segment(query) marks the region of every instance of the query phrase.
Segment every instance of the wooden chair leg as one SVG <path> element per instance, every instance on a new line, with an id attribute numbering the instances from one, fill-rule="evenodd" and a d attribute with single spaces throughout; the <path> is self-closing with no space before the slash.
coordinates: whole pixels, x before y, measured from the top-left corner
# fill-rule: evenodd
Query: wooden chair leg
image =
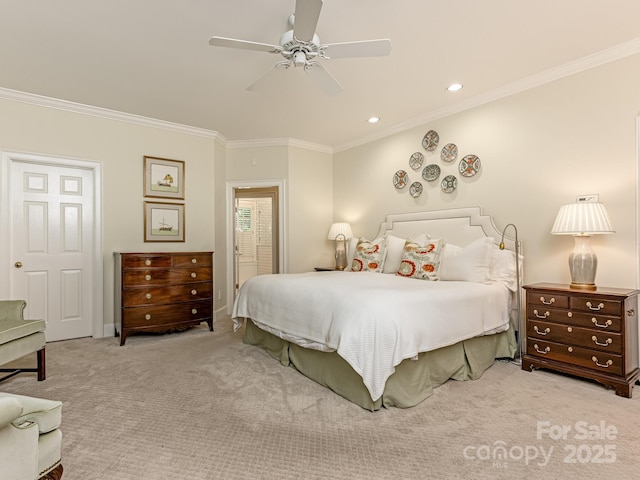
<path id="1" fill-rule="evenodd" d="M 46 365 L 45 350 L 45 346 L 43 348 L 37 351 L 37 381 L 44 381 L 46 378 Z"/>

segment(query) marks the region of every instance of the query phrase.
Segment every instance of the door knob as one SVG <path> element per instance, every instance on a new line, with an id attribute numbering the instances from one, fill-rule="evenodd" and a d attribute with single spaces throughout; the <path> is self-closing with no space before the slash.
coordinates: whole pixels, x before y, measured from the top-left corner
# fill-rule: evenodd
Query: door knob
<path id="1" fill-rule="evenodd" d="M 23 266 L 22 262 L 18 261 L 17 262 L 16 261 L 14 265 L 15 267 L 16 268 L 21 268 Z"/>

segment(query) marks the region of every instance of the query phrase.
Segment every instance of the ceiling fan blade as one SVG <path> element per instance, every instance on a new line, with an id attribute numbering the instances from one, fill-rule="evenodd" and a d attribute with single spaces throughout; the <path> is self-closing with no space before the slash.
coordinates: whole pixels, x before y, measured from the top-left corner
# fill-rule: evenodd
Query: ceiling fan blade
<path id="1" fill-rule="evenodd" d="M 281 63 L 277 63 L 263 74 L 259 78 L 246 88 L 247 91 L 256 92 L 263 90 L 269 85 L 272 84 L 277 83 L 280 79 L 281 72 L 285 71 L 286 69 Z"/>
<path id="2" fill-rule="evenodd" d="M 391 54 L 391 41 L 388 39 L 379 39 L 375 40 L 361 41 L 329 44 L 324 45 L 325 54 L 330 58 L 343 58 L 364 57 L 385 56 Z"/>
<path id="3" fill-rule="evenodd" d="M 297 0 L 294 15 L 294 37 L 300 40 L 308 42 L 312 40 L 315 33 L 321 9 L 323 4 L 323 0 Z"/>
<path id="4" fill-rule="evenodd" d="M 209 43 L 211 46 L 215 46 L 232 48 L 243 49 L 273 53 L 278 53 L 282 48 L 274 45 L 228 38 L 214 36 L 210 38 Z"/>
<path id="5" fill-rule="evenodd" d="M 343 88 L 340 84 L 321 64 L 315 62 L 308 65 L 305 69 L 306 73 L 329 95 L 336 95 L 343 91 Z"/>

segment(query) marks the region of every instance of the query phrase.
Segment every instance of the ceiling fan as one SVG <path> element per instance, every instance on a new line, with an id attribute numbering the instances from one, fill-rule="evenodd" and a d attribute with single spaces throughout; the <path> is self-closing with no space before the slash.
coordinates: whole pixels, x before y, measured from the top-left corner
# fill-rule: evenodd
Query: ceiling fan
<path id="1" fill-rule="evenodd" d="M 216 36 L 210 37 L 209 44 L 213 46 L 252 50 L 276 54 L 280 54 L 285 60 L 276 63 L 274 67 L 246 89 L 256 91 L 266 77 L 270 76 L 276 68 L 300 67 L 329 94 L 334 95 L 340 93 L 343 89 L 339 83 L 321 64 L 318 59 L 384 56 L 389 55 L 391 51 L 391 40 L 383 39 L 327 44 L 321 44 L 319 39 L 315 32 L 323 2 L 323 0 L 296 0 L 295 13 L 289 17 L 288 21 L 292 29 L 285 32 L 280 38 L 279 45 L 275 45 Z"/>

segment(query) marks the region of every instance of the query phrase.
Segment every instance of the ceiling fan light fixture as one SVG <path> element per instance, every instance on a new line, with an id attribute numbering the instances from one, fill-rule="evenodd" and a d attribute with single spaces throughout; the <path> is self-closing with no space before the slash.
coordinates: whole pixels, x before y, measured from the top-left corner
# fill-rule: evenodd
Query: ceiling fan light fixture
<path id="1" fill-rule="evenodd" d="M 447 87 L 447 91 L 450 92 L 456 92 L 462 89 L 463 87 L 463 85 L 459 83 L 453 83 Z"/>
<path id="2" fill-rule="evenodd" d="M 307 63 L 307 58 L 304 52 L 302 51 L 294 51 L 292 61 L 295 67 L 304 67 Z"/>

